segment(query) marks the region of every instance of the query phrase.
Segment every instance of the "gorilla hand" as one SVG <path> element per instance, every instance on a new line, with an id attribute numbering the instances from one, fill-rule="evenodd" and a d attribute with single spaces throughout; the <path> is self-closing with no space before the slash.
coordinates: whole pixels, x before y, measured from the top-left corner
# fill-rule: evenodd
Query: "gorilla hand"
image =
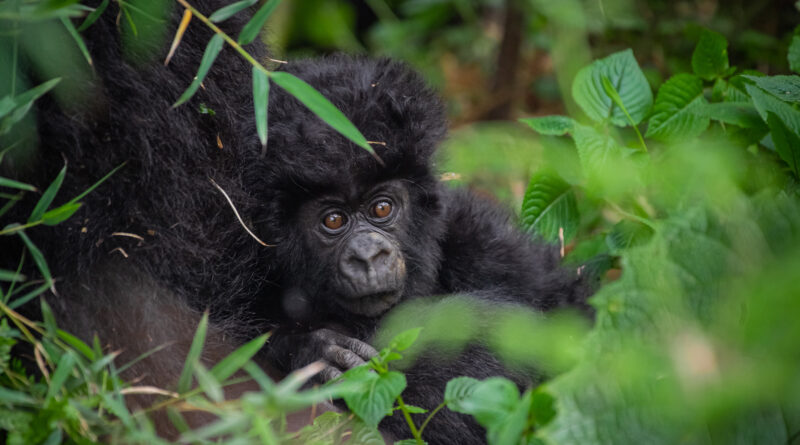
<path id="1" fill-rule="evenodd" d="M 271 342 L 270 350 L 278 362 L 283 362 L 289 370 L 294 370 L 316 361 L 324 361 L 325 367 L 318 376 L 317 380 L 324 382 L 332 380 L 340 376 L 343 372 L 363 364 L 378 353 L 371 345 L 328 328 L 322 328 L 307 333 L 279 335 Z"/>

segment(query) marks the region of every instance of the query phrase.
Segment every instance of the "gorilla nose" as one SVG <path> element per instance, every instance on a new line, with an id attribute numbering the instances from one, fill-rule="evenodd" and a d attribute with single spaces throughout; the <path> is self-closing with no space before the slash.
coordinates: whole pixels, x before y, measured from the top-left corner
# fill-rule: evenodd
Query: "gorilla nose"
<path id="1" fill-rule="evenodd" d="M 365 294 L 371 292 L 394 287 L 397 252 L 395 246 L 381 234 L 372 232 L 355 235 L 348 244 L 340 263 L 340 269 L 342 273 L 360 293 Z"/>

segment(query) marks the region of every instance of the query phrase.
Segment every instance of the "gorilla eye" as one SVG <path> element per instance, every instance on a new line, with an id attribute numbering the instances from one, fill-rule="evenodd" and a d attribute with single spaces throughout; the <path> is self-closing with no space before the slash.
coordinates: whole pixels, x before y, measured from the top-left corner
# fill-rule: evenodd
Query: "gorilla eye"
<path id="1" fill-rule="evenodd" d="M 346 220 L 343 214 L 332 212 L 324 216 L 323 223 L 325 227 L 331 230 L 337 230 L 341 228 L 345 224 Z"/>
<path id="2" fill-rule="evenodd" d="M 392 206 L 390 202 L 385 200 L 382 200 L 373 205 L 371 210 L 373 215 L 377 218 L 385 218 L 391 214 L 392 210 Z"/>

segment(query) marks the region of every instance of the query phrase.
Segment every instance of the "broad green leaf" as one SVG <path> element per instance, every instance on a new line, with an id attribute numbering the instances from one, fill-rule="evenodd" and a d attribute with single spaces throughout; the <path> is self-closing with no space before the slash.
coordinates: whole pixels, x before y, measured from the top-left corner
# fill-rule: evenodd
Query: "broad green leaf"
<path id="1" fill-rule="evenodd" d="M 756 109 L 763 120 L 767 123 L 767 115 L 770 111 L 778 116 L 790 130 L 796 134 L 800 134 L 800 112 L 787 103 L 766 92 L 754 85 L 746 85 L 746 88 L 752 99 Z"/>
<path id="2" fill-rule="evenodd" d="M 383 375 L 372 372 L 368 373 L 362 381 L 363 385 L 361 391 L 355 391 L 344 394 L 344 399 L 350 409 L 369 426 L 374 428 L 391 411 L 396 399 L 406 387 L 406 378 L 402 373 L 391 371 Z"/>
<path id="3" fill-rule="evenodd" d="M 652 92 L 646 79 L 633 55 L 633 51 L 629 49 L 611 55 L 603 59 L 598 60 L 580 70 L 577 74 L 572 85 L 572 93 L 576 102 L 589 117 L 595 121 L 601 123 L 607 121 L 614 125 L 623 127 L 631 124 L 625 114 L 606 92 L 603 82 L 604 76 L 617 92 L 622 103 L 636 125 L 640 123 L 649 112 L 653 102 Z"/>
<path id="4" fill-rule="evenodd" d="M 528 421 L 530 413 L 532 396 L 531 390 L 528 390 L 523 396 L 502 420 L 496 424 L 489 427 L 487 433 L 487 439 L 493 445 L 515 445 L 519 443 L 519 439 L 528 427 Z"/>
<path id="5" fill-rule="evenodd" d="M 419 336 L 423 328 L 419 327 L 407 330 L 400 333 L 393 338 L 390 343 L 390 348 L 397 351 L 403 351 L 407 349 L 412 346 Z"/>
<path id="6" fill-rule="evenodd" d="M 752 81 L 759 87 L 774 95 L 777 98 L 790 103 L 796 103 L 800 102 L 800 76 L 793 75 L 759 76 L 745 75 L 743 77 Z"/>
<path id="7" fill-rule="evenodd" d="M 59 393 L 67 379 L 71 373 L 76 361 L 76 358 L 73 352 L 69 350 L 62 354 L 55 371 L 51 376 L 46 397 L 48 399 L 52 399 Z"/>
<path id="8" fill-rule="evenodd" d="M 472 415 L 481 425 L 489 429 L 496 425 L 500 425 L 506 417 L 515 408 L 520 397 L 518 388 L 512 381 L 501 377 L 491 377 L 475 384 L 467 395 L 455 403 L 448 403 L 448 408 L 456 412 Z"/>
<path id="9" fill-rule="evenodd" d="M 764 123 L 760 117 L 754 106 L 751 102 L 721 102 L 719 103 L 704 103 L 693 108 L 692 112 L 699 116 L 703 116 L 710 119 L 738 126 L 744 128 L 756 128 L 763 127 Z"/>
<path id="10" fill-rule="evenodd" d="M 531 403 L 531 415 L 536 425 L 540 427 L 547 425 L 555 416 L 557 414 L 554 406 L 555 402 L 554 397 L 541 387 L 533 392 Z"/>
<path id="11" fill-rule="evenodd" d="M 30 239 L 24 231 L 18 231 L 17 233 L 23 241 L 31 254 L 37 267 L 48 285 L 52 286 L 53 280 L 48 266 L 42 253 Z"/>
<path id="12" fill-rule="evenodd" d="M 22 282 L 26 280 L 26 277 L 22 274 L 10 270 L 0 269 L 0 281 L 13 282 Z"/>
<path id="13" fill-rule="evenodd" d="M 776 150 L 781 159 L 788 164 L 795 176 L 800 177 L 800 136 L 796 133 L 790 130 L 776 114 L 770 111 L 768 114 L 767 120 L 771 133 L 773 142 Z"/>
<path id="14" fill-rule="evenodd" d="M 643 223 L 627 220 L 623 220 L 616 224 L 608 234 L 606 238 L 606 242 L 609 248 L 612 253 L 618 253 L 633 246 L 641 244 L 649 240 L 654 233 L 652 229 Z"/>
<path id="15" fill-rule="evenodd" d="M 289 73 L 283 72 L 271 72 L 270 77 L 277 85 L 284 89 L 296 98 L 321 119 L 344 136 L 353 142 L 357 145 L 374 154 L 372 147 L 370 147 L 365 138 L 354 125 L 350 122 L 346 116 L 321 94 L 303 80 Z"/>
<path id="16" fill-rule="evenodd" d="M 716 32 L 708 30 L 704 30 L 693 53 L 691 62 L 694 73 L 705 80 L 710 80 L 725 75 L 729 68 L 728 54 L 727 49 L 728 43 L 724 36 Z"/>
<path id="17" fill-rule="evenodd" d="M 196 330 L 190 349 L 185 360 L 183 369 L 180 376 L 177 389 L 179 393 L 184 393 L 190 389 L 194 372 L 195 364 L 199 363 L 202 351 L 205 341 L 208 324 L 208 312 L 206 312 L 201 319 Z"/>
<path id="18" fill-rule="evenodd" d="M 254 15 L 248 23 L 244 26 L 239 35 L 237 41 L 241 45 L 246 45 L 252 42 L 258 35 L 264 24 L 280 2 L 280 0 L 268 0 Z"/>
<path id="19" fill-rule="evenodd" d="M 543 135 L 552 136 L 561 136 L 572 131 L 575 122 L 572 118 L 565 116 L 550 116 L 520 119 L 520 121 L 530 126 L 535 131 Z"/>
<path id="20" fill-rule="evenodd" d="M 90 66 L 93 65 L 92 59 L 86 46 L 78 31 L 72 23 L 68 17 L 61 16 L 60 19 L 63 25 L 67 31 L 73 39 L 87 62 Z"/>
<path id="21" fill-rule="evenodd" d="M 265 344 L 270 334 L 265 334 L 252 340 L 241 346 L 218 363 L 212 368 L 210 372 L 213 377 L 219 381 L 222 382 L 242 368 Z"/>
<path id="22" fill-rule="evenodd" d="M 82 32 L 95 23 L 98 18 L 100 17 L 107 7 L 110 1 L 111 0 L 102 0 L 101 4 L 91 12 L 78 28 L 78 32 Z"/>
<path id="23" fill-rule="evenodd" d="M 45 191 L 35 206 L 28 219 L 28 223 L 40 220 L 56 196 L 63 182 L 67 168 L 66 164 L 60 171 L 52 182 Z"/>
<path id="24" fill-rule="evenodd" d="M 266 74 L 258 68 L 254 66 L 252 70 L 253 93 L 255 117 L 258 136 L 262 146 L 262 150 L 266 147 L 267 141 L 268 117 L 267 112 L 268 108 L 269 86 L 269 79 Z"/>
<path id="25" fill-rule="evenodd" d="M 46 212 L 42 217 L 43 224 L 51 226 L 56 225 L 70 218 L 82 205 L 82 203 L 67 203 L 59 207 Z"/>
<path id="26" fill-rule="evenodd" d="M 577 232 L 579 220 L 576 198 L 571 186 L 554 173 L 541 171 L 532 176 L 524 197 L 521 212 L 521 219 L 522 225 L 526 230 L 534 232 L 549 241 L 557 241 L 559 237 L 559 229 L 563 229 L 564 241 L 570 240 Z"/>
<path id="27" fill-rule="evenodd" d="M 601 171 L 608 167 L 608 163 L 622 154 L 622 150 L 613 138 L 606 134 L 602 133 L 595 129 L 584 125 L 576 124 L 573 136 L 576 146 L 581 164 L 586 172 Z"/>
<path id="28" fill-rule="evenodd" d="M 701 105 L 707 103 L 703 95 L 703 87 L 701 79 L 693 75 L 683 73 L 672 77 L 663 84 L 658 92 L 645 137 L 663 141 L 671 141 L 691 139 L 702 133 L 709 126 L 709 118 L 694 114 L 694 109 Z"/>
<path id="29" fill-rule="evenodd" d="M 456 377 L 447 382 L 447 383 L 444 395 L 444 400 L 449 409 L 456 411 L 463 408 L 460 406 L 461 402 L 469 397 L 480 382 L 479 380 L 469 377 Z"/>
<path id="30" fill-rule="evenodd" d="M 259 0 L 242 0 L 223 7 L 219 9 L 213 13 L 208 17 L 210 21 L 217 23 L 224 21 L 243 10 L 248 8 L 256 4 Z"/>
<path id="31" fill-rule="evenodd" d="M 6 178 L 0 176 L 0 186 L 12 188 L 29 191 L 35 191 L 37 190 L 34 186 Z"/>
<path id="32" fill-rule="evenodd" d="M 790 69 L 796 73 L 800 73 L 800 36 L 794 35 L 790 44 L 787 57 L 789 64 Z"/>
<path id="33" fill-rule="evenodd" d="M 172 106 L 172 107 L 176 107 L 189 100 L 197 91 L 224 45 L 224 40 L 222 36 L 216 33 L 210 40 L 204 52 L 197 74 L 190 85 Z"/>

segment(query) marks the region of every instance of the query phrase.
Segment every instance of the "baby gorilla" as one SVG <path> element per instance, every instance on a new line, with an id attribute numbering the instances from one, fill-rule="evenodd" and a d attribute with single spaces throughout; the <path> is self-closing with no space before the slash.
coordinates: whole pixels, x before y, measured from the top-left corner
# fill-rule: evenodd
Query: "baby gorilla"
<path id="1" fill-rule="evenodd" d="M 281 306 L 270 312 L 275 330 L 267 352 L 283 371 L 291 371 L 318 359 L 328 364 L 320 378 L 328 381 L 377 354 L 370 343 L 383 316 L 399 302 L 432 296 L 467 295 L 483 304 L 523 306 L 543 310 L 570 305 L 584 308 L 587 291 L 579 277 L 560 268 L 557 249 L 534 241 L 511 224 L 508 213 L 494 203 L 466 191 L 442 186 L 437 179 L 431 158 L 446 129 L 442 104 L 416 73 L 398 62 L 340 56 L 289 63 L 287 70 L 308 82 L 335 104 L 372 141 L 381 162 L 337 133 L 288 94 L 273 87 L 270 98 L 271 133 L 267 155 L 247 168 L 245 183 L 257 184 L 256 196 L 268 196 L 253 218 L 258 232 L 278 242 L 272 253 L 280 262 Z M 447 380 L 460 375 L 481 378 L 497 375 L 514 376 L 480 345 L 472 345 L 457 358 L 442 364 L 435 351 L 428 351 L 407 372 L 408 387 L 403 395 L 406 402 L 431 410 L 441 402 Z M 424 432 L 429 443 L 483 443 L 485 434 L 471 418 L 444 409 Z M 384 420 L 380 427 L 400 438 L 407 427 L 399 414 Z"/>

